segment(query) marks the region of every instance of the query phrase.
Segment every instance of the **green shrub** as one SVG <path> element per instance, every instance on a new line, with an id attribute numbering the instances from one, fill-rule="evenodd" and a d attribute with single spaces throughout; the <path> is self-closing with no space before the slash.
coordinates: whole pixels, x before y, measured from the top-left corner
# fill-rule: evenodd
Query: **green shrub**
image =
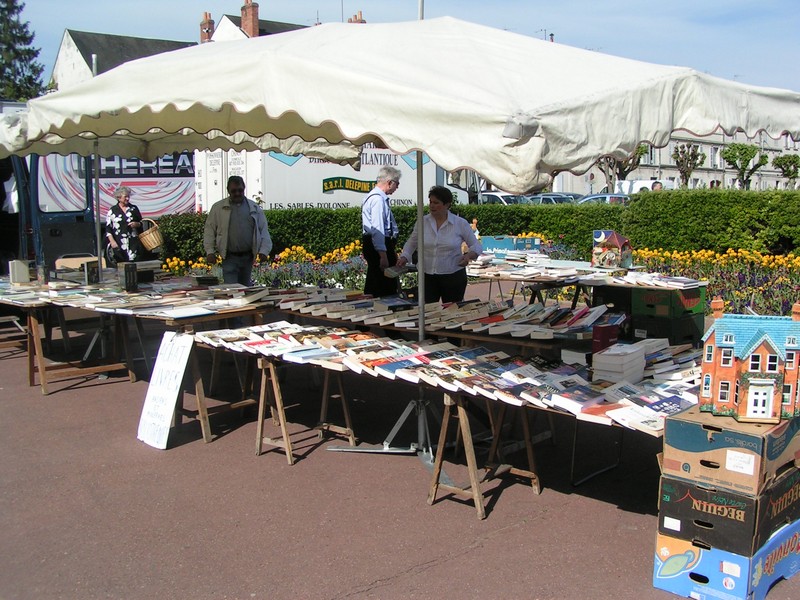
<path id="1" fill-rule="evenodd" d="M 758 191 L 699 189 L 637 194 L 627 207 L 603 204 L 535 206 L 455 205 L 452 210 L 470 222 L 475 218 L 481 235 L 515 235 L 531 231 L 548 235 L 556 242 L 575 249 L 578 256 L 588 259 L 591 250 L 593 229 L 612 229 L 629 238 L 634 248 L 660 248 L 672 250 L 712 250 L 720 253 L 730 248 L 780 254 L 800 248 L 800 191 Z M 345 209 L 314 209 L 274 210 L 266 212 L 273 243 L 273 255 L 292 245 L 299 245 L 318 256 L 361 238 L 361 217 L 359 207 Z M 161 217 L 158 222 L 165 240 L 163 256 L 179 256 L 185 260 L 203 256 L 202 235 L 205 214 L 182 214 Z M 393 211 L 399 227 L 401 244 L 409 236 L 416 220 L 416 207 L 395 207 Z"/>

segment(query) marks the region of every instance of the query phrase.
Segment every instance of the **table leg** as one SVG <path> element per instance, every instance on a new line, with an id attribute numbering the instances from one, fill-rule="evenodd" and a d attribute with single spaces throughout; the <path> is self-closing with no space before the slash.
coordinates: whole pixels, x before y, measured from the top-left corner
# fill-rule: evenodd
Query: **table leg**
<path id="1" fill-rule="evenodd" d="M 209 444 L 212 440 L 209 418 L 201 372 L 195 349 L 192 349 L 190 357 L 192 368 L 192 374 L 195 387 L 195 391 L 197 404 L 198 419 L 200 420 L 202 435 L 205 442 Z"/>
<path id="2" fill-rule="evenodd" d="M 29 375 L 29 385 L 35 386 L 35 372 L 38 370 L 41 389 L 43 395 L 48 395 L 47 380 L 47 374 L 43 351 L 42 342 L 39 332 L 39 321 L 35 308 L 28 310 L 28 353 Z"/>

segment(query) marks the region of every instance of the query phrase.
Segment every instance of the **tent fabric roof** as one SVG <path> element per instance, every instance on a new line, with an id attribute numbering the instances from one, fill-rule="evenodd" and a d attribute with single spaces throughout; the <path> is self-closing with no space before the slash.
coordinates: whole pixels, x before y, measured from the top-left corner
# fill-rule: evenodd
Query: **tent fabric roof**
<path id="1" fill-rule="evenodd" d="M 304 140 L 374 142 L 401 154 L 420 149 L 447 171 L 469 167 L 505 191 L 520 193 L 545 186 L 556 171 L 586 172 L 603 154 L 625 159 L 643 141 L 665 147 L 673 130 L 684 130 L 698 135 L 741 130 L 751 137 L 761 130 L 776 138 L 787 132 L 800 140 L 800 93 L 756 87 L 716 78 L 685 68 L 657 65 L 596 53 L 445 17 L 431 20 L 380 24 L 328 24 L 245 40 L 204 44 L 133 61 L 75 87 L 29 101 L 28 143 L 35 143 L 50 135 L 73 139 L 102 137 L 106 148 L 120 134 L 146 137 L 154 131 L 171 134 L 184 130 L 282 138 L 298 136 Z M 165 151 L 143 139 L 135 155 L 148 160 Z M 0 153 L 26 149 L 0 143 Z M 389 60 L 383 49 L 398 49 Z"/>
<path id="2" fill-rule="evenodd" d="M 130 61 L 162 53 L 194 46 L 198 43 L 155 39 L 80 31 L 67 29 L 65 33 L 72 39 L 87 65 L 92 65 L 92 54 L 97 54 L 98 73 L 103 73 Z"/>

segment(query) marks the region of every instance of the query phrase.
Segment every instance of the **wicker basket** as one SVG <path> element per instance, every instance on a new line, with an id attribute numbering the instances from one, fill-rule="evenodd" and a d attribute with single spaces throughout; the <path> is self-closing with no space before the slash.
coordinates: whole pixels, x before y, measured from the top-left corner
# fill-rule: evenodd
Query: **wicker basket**
<path id="1" fill-rule="evenodd" d="M 142 221 L 147 221 L 151 224 L 149 228 L 141 233 L 138 237 L 144 248 L 148 251 L 152 251 L 163 244 L 163 237 L 156 222 L 151 219 L 144 218 Z"/>

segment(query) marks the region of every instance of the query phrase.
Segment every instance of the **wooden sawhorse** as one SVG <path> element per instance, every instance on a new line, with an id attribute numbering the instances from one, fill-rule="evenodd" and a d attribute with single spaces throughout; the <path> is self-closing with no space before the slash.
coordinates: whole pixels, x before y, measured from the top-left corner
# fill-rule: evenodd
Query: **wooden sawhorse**
<path id="1" fill-rule="evenodd" d="M 473 441 L 464 399 L 461 395 L 444 395 L 445 408 L 437 448 L 431 484 L 428 497 L 428 503 L 433 504 L 439 490 L 472 500 L 480 519 L 485 518 L 485 509 L 480 484 L 484 481 L 507 473 L 528 479 L 535 495 L 541 494 L 541 487 L 536 465 L 530 426 L 526 409 L 522 406 L 523 432 L 528 461 L 528 469 L 523 469 L 504 464 L 493 464 L 492 462 L 500 447 L 502 429 L 508 404 L 501 402 L 499 412 L 493 419 L 493 438 L 483 479 L 479 479 Z M 463 441 L 470 483 L 468 487 L 458 487 L 442 483 L 441 478 L 443 455 L 450 418 L 458 418 L 460 436 Z M 453 406 L 458 412 L 453 416 Z"/>
<path id="2" fill-rule="evenodd" d="M 261 381 L 257 420 L 256 447 L 256 455 L 259 456 L 263 452 L 264 444 L 283 449 L 289 465 L 294 464 L 292 444 L 288 431 L 283 400 L 276 368 L 274 361 L 263 358 L 258 358 L 258 367 L 262 373 Z M 263 431 L 266 408 L 268 401 L 273 422 L 279 426 L 281 431 L 281 438 L 264 437 Z"/>
<path id="3" fill-rule="evenodd" d="M 323 391 L 319 422 L 316 427 L 319 431 L 319 437 L 322 438 L 326 432 L 341 435 L 348 438 L 350 447 L 355 447 L 357 443 L 353 430 L 350 412 L 347 400 L 344 391 L 341 373 L 337 371 L 325 370 L 323 385 Z M 337 396 L 340 400 L 345 423 L 344 427 L 330 423 L 327 415 L 329 402 L 329 398 L 337 398 Z M 339 393 L 330 395 L 331 376 L 332 372 L 335 376 Z"/>
<path id="4" fill-rule="evenodd" d="M 210 416 L 221 413 L 239 409 L 257 404 L 255 399 L 246 397 L 249 389 L 249 384 L 252 380 L 252 373 L 249 367 L 246 380 L 242 385 L 242 399 L 211 407 L 207 407 L 205 388 L 197 354 L 197 343 L 193 347 L 189 358 L 196 398 L 196 409 L 188 409 L 183 407 L 183 396 L 181 392 L 176 409 L 176 419 L 184 416 L 197 419 L 200 423 L 202 435 L 204 442 L 209 443 L 213 440 L 210 423 Z M 216 347 L 212 351 L 217 351 Z"/>
<path id="5" fill-rule="evenodd" d="M 485 519 L 485 509 L 479 480 L 471 430 L 463 396 L 444 394 L 444 410 L 434 464 L 433 473 L 428 498 L 428 504 L 433 504 L 439 490 L 472 500 L 480 519 Z M 463 441 L 470 483 L 469 487 L 458 487 L 441 482 L 443 455 L 450 421 L 453 417 L 458 419 L 460 435 Z M 452 414 L 455 406 L 456 414 Z"/>

